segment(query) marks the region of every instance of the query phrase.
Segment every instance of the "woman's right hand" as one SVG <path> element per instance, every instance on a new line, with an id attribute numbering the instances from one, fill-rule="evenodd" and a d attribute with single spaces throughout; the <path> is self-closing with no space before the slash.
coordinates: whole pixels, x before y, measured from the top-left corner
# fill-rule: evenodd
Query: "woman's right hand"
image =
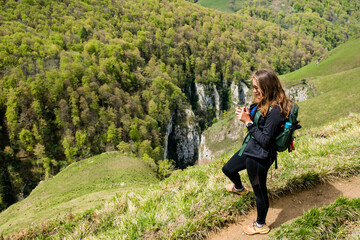
<path id="1" fill-rule="evenodd" d="M 235 113 L 237 116 L 238 120 L 239 120 L 245 123 L 246 125 L 246 123 L 251 121 L 250 116 L 249 110 L 248 107 L 240 107 L 242 108 L 236 107 L 236 109 Z"/>

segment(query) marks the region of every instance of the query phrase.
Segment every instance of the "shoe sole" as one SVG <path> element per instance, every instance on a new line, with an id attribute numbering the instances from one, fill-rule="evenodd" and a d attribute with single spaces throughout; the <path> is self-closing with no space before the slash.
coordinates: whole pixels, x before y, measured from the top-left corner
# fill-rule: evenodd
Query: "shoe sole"
<path id="1" fill-rule="evenodd" d="M 233 193 L 237 195 L 244 196 L 248 194 L 249 192 L 249 190 L 245 189 L 243 191 L 239 192 L 232 190 L 228 190 L 226 186 L 226 190 L 229 192 Z"/>
<path id="2" fill-rule="evenodd" d="M 250 192 L 247 190 L 242 190 L 247 192 L 244 193 L 232 191 L 232 193 L 237 194 L 235 195 L 245 196 Z"/>
<path id="3" fill-rule="evenodd" d="M 246 233 L 244 230 L 244 233 L 248 235 L 252 235 L 259 234 L 264 235 L 269 233 L 271 229 L 270 229 L 266 232 L 262 232 L 250 233 Z"/>

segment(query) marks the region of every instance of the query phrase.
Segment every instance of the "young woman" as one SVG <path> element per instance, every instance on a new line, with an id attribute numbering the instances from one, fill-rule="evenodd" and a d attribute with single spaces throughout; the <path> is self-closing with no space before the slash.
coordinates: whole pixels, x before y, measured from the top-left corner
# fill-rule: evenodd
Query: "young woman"
<path id="1" fill-rule="evenodd" d="M 238 171 L 246 169 L 256 198 L 257 218 L 252 225 L 244 227 L 244 232 L 250 235 L 259 233 L 264 234 L 268 233 L 271 229 L 265 224 L 266 217 L 269 207 L 269 202 L 266 183 L 268 170 L 277 156 L 276 149 L 273 144 L 275 138 L 280 132 L 285 120 L 288 116 L 291 108 L 291 102 L 286 96 L 279 79 L 273 71 L 268 69 L 263 69 L 254 73 L 252 77 L 253 93 L 253 104 L 251 104 L 250 109 L 248 107 L 236 108 L 237 119 L 245 123 L 249 133 L 248 142 L 223 166 L 222 171 L 233 183 L 226 186 L 228 191 L 241 195 L 246 195 L 249 191 L 243 187 Z M 258 127 L 253 122 L 256 111 L 261 111 L 261 116 L 258 121 Z"/>

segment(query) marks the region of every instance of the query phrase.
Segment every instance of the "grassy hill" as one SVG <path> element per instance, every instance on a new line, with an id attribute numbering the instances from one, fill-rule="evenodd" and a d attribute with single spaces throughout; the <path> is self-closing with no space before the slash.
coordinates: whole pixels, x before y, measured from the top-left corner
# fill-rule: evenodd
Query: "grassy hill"
<path id="1" fill-rule="evenodd" d="M 27 198 L 11 206 L 0 214 L 0 233 L 8 234 L 23 228 L 28 228 L 33 223 L 39 224 L 41 222 L 71 214 L 78 213 L 93 208 L 113 198 L 116 194 L 120 194 L 147 187 L 159 181 L 154 173 L 144 162 L 134 158 L 127 157 L 115 152 L 98 155 L 75 163 L 73 163 L 54 177 L 38 185 Z"/>
<path id="2" fill-rule="evenodd" d="M 323 57 L 311 63 L 300 69 L 288 74 L 281 76 L 281 79 L 285 81 L 287 84 L 291 83 L 295 80 L 299 80 L 299 79 L 329 75 L 353 69 L 360 67 L 360 36 L 358 36 L 341 45 L 329 52 Z"/>
<path id="3" fill-rule="evenodd" d="M 352 112 L 360 112 L 360 95 L 358 91 L 360 88 L 360 83 L 359 79 L 360 73 L 360 38 L 358 37 L 349 41 L 333 50 L 317 63 L 316 61 L 294 72 L 280 77 L 288 86 L 297 83 L 305 79 L 310 83 L 314 85 L 317 96 L 306 101 L 299 103 L 300 108 L 299 117 L 304 127 L 309 127 L 321 125 L 335 120 Z"/>

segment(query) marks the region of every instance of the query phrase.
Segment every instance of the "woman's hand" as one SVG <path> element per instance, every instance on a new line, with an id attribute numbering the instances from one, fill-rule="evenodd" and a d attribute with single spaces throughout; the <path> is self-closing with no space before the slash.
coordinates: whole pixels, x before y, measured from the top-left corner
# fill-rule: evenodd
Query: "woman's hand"
<path id="1" fill-rule="evenodd" d="M 235 113 L 237 116 L 238 120 L 239 120 L 246 124 L 249 122 L 251 122 L 250 114 L 249 109 L 248 107 L 244 107 L 240 108 L 236 107 L 236 109 Z"/>

